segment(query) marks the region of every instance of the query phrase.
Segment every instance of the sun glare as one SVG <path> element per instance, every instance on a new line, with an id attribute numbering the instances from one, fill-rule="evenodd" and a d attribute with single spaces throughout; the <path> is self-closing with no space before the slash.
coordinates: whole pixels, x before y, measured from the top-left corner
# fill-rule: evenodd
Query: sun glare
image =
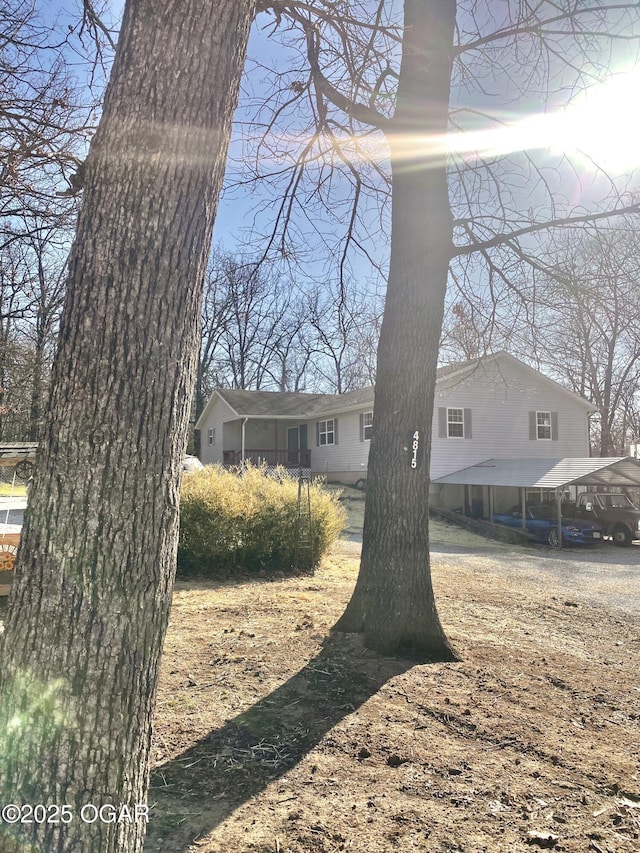
<path id="1" fill-rule="evenodd" d="M 581 156 L 584 160 L 617 174 L 629 171 L 640 164 L 640 67 L 614 75 L 606 82 L 589 88 L 562 110 L 547 114 L 535 115 L 488 130 L 469 131 L 449 134 L 442 147 L 448 154 L 470 160 L 477 156 L 498 156 L 518 151 L 547 149 L 553 152 Z"/>
<path id="2" fill-rule="evenodd" d="M 564 118 L 565 144 L 593 159 L 599 165 L 621 173 L 640 165 L 640 67 L 630 71 L 614 75 L 605 83 L 590 88 L 567 108 Z"/>
<path id="3" fill-rule="evenodd" d="M 480 158 L 491 159 L 518 152 L 535 151 L 567 155 L 578 165 L 588 170 L 605 169 L 611 177 L 618 177 L 640 167 L 640 65 L 614 74 L 608 80 L 585 89 L 565 106 L 554 111 L 517 118 L 512 115 L 499 117 L 501 123 L 485 129 L 454 130 L 446 134 L 386 134 L 386 139 L 373 135 L 362 137 L 344 136 L 343 143 L 351 158 L 376 161 L 385 160 L 391 155 L 397 162 L 404 162 L 407 169 L 422 169 L 427 161 L 434 163 L 443 162 L 449 157 L 472 163 Z"/>

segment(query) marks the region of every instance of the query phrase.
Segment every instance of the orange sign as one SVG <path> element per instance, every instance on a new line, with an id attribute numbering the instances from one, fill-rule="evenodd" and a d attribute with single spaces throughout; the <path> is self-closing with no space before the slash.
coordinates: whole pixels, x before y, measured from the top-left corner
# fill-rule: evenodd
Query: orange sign
<path id="1" fill-rule="evenodd" d="M 20 539 L 20 533 L 0 535 L 0 571 L 9 571 L 13 570 L 14 565 Z"/>

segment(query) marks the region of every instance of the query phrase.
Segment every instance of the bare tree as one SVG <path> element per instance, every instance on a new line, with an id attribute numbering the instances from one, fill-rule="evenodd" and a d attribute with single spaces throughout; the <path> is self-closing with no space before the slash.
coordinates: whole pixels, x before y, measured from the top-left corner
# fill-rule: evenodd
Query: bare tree
<path id="1" fill-rule="evenodd" d="M 93 112 L 97 103 L 86 88 L 81 90 L 71 72 L 71 60 L 65 49 L 73 53 L 73 63 L 83 62 L 81 46 L 73 41 L 73 32 L 64 33 L 40 21 L 34 0 L 8 0 L 0 10 L 0 164 L 0 249 L 26 235 L 35 235 L 41 227 L 48 227 L 63 214 L 73 212 L 76 207 L 75 194 L 79 188 L 78 170 L 94 128 Z"/>
<path id="2" fill-rule="evenodd" d="M 27 243 L 34 272 L 30 317 L 23 331 L 23 337 L 32 352 L 31 383 L 28 438 L 32 441 L 39 440 L 43 427 L 44 410 L 48 393 L 52 359 L 64 294 L 64 286 L 66 274 L 65 246 L 60 244 L 67 233 L 54 226 L 47 231 L 40 231 L 28 237 Z"/>
<path id="3" fill-rule="evenodd" d="M 178 494 L 196 364 L 202 285 L 253 8 L 252 2 L 192 0 L 165 6 L 128 1 L 99 127 L 85 164 L 83 200 L 72 253 L 47 417 L 3 635 L 0 720 L 0 790 L 4 802 L 60 803 L 60 791 L 73 814 L 71 821 L 0 826 L 1 846 L 8 853 L 29 849 L 121 853 L 143 850 L 144 816 L 120 823 L 83 822 L 79 812 L 86 803 L 133 805 L 145 802 L 151 721 L 161 650 L 169 613 L 178 531 Z"/>
<path id="4" fill-rule="evenodd" d="M 0 321 L 5 349 L 0 360 L 5 411 L 2 418 L 5 435 L 16 439 L 37 438 L 47 386 L 52 339 L 60 306 L 62 259 L 68 252 L 72 234 L 71 220 L 77 212 L 77 197 L 82 161 L 95 124 L 94 110 L 103 87 L 102 69 L 92 49 L 100 43 L 86 17 L 94 8 L 88 0 L 84 5 L 85 20 L 63 25 L 51 10 L 44 23 L 34 0 L 9 0 L 0 8 L 0 249 Z M 79 67 L 88 68 L 92 87 L 80 86 L 75 78 Z M 11 339 L 11 352 L 6 351 L 7 340 Z"/>
<path id="5" fill-rule="evenodd" d="M 483 342 L 483 336 L 477 316 L 477 311 L 474 305 L 470 307 L 463 302 L 458 300 L 446 310 L 444 320 L 440 345 L 440 357 L 447 362 L 464 361 L 474 359 L 486 352 L 490 348 Z"/>
<path id="6" fill-rule="evenodd" d="M 211 258 L 205 272 L 201 324 L 201 338 L 194 403 L 195 407 L 195 420 L 197 420 L 204 409 L 208 398 L 216 386 L 223 385 L 226 371 L 220 352 L 222 340 L 231 311 L 228 294 L 224 285 L 225 280 Z"/>
<path id="7" fill-rule="evenodd" d="M 290 306 L 289 288 L 283 286 L 262 266 L 243 263 L 227 258 L 224 263 L 223 274 L 228 310 L 227 321 L 221 343 L 225 352 L 231 386 L 240 389 L 254 388 L 258 390 L 274 382 L 271 365 L 273 361 L 273 345 L 278 341 L 281 328 Z"/>
<path id="8" fill-rule="evenodd" d="M 640 308 L 637 297 L 640 268 L 637 222 L 631 221 L 624 227 L 595 229 L 590 233 L 571 231 L 546 244 L 549 273 L 536 275 L 536 313 L 534 326 L 523 331 L 539 364 L 551 375 L 595 404 L 598 415 L 592 420 L 592 441 L 597 455 L 609 456 L 627 453 L 628 444 L 637 437 L 635 420 L 640 379 Z"/>
<path id="9" fill-rule="evenodd" d="M 18 439 L 23 437 L 22 433 L 27 427 L 27 404 L 28 388 L 27 375 L 28 351 L 21 338 L 20 329 L 31 309 L 32 302 L 31 287 L 31 274 L 20 245 L 10 245 L 0 255 L 0 439 Z"/>
<path id="10" fill-rule="evenodd" d="M 277 390 L 297 392 L 306 390 L 313 381 L 311 377 L 312 363 L 316 355 L 313 337 L 309 329 L 309 319 L 303 294 L 298 292 L 272 343 L 272 351 L 274 366 L 273 370 L 274 380 L 277 380 Z"/>
<path id="11" fill-rule="evenodd" d="M 223 252 L 216 252 L 212 256 L 206 275 L 202 330 L 201 375 L 210 387 L 215 376 L 215 383 L 241 389 L 267 389 L 282 385 L 282 357 L 289 351 L 298 326 L 294 304 L 296 295 L 293 283 L 279 274 L 275 268 Z"/>
<path id="12" fill-rule="evenodd" d="M 401 149 L 410 139 L 447 133 L 456 0 L 441 0 L 427 5 L 416 0 L 405 0 L 404 35 L 396 111 L 387 131 L 390 140 L 393 190 L 390 270 L 378 354 L 375 393 L 375 417 L 370 448 L 361 567 L 354 593 L 335 629 L 363 634 L 368 647 L 384 652 L 399 651 L 420 658 L 454 659 L 435 607 L 429 563 L 428 502 L 431 421 L 433 413 L 437 357 L 452 239 L 452 220 L 448 196 L 446 162 L 440 153 L 434 158 L 417 156 L 407 161 Z"/>
<path id="13" fill-rule="evenodd" d="M 358 290 L 352 281 L 338 281 L 313 289 L 308 302 L 308 322 L 314 354 L 314 364 L 311 376 L 314 389 L 318 388 L 330 393 L 342 393 L 374 383 L 376 356 L 382 312 L 382 300 L 374 293 L 364 293 Z"/>
<path id="14" fill-rule="evenodd" d="M 395 32 L 377 17 L 368 35 L 360 28 L 362 4 L 347 4 L 341 25 L 309 4 L 288 4 L 277 12 L 298 24 L 306 40 L 307 76 L 290 81 L 288 101 L 279 77 L 280 116 L 299 98 L 309 98 L 313 128 L 291 170 L 275 170 L 276 180 L 285 174 L 287 182 L 269 246 L 287 254 L 294 206 L 311 198 L 327 209 L 332 189 L 339 201 L 338 182 L 322 176 L 341 162 L 354 187 L 353 202 L 340 257 L 340 269 L 344 272 L 346 246 L 359 244 L 357 227 L 362 225 L 357 204 L 363 189 L 354 151 L 371 167 L 379 163 L 369 148 L 364 158 L 364 140 L 383 133 L 390 153 L 393 188 L 391 267 L 377 366 L 376 415 L 371 450 L 362 565 L 354 596 L 337 628 L 362 631 L 368 644 L 385 651 L 407 645 L 418 654 L 451 655 L 433 605 L 428 568 L 427 499 L 429 474 L 416 474 L 424 444 L 429 445 L 436 361 L 447 273 L 440 264 L 454 259 L 454 279 L 468 286 L 487 274 L 493 305 L 497 289 L 513 289 L 513 275 L 523 264 L 540 265 L 527 246 L 528 235 L 544 230 L 638 210 L 635 200 L 627 201 L 612 181 L 602 207 L 591 212 L 576 210 L 562 200 L 557 176 L 564 168 L 562 157 L 549 169 L 529 153 L 522 137 L 458 148 L 447 182 L 447 159 L 452 152 L 445 138 L 450 124 L 466 132 L 475 116 L 498 128 L 484 84 L 501 70 L 504 102 L 521 98 L 524 84 L 542 98 L 549 96 L 551 74 L 573 72 L 567 85 L 577 89 L 607 74 L 593 47 L 604 40 L 608 44 L 637 26 L 632 4 L 590 7 L 572 5 L 559 11 L 549 2 L 530 7 L 507 3 L 500 15 L 481 14 L 476 4 L 460 5 L 456 30 L 456 3 L 437 3 L 428 11 L 414 0 L 406 0 L 401 70 L 394 68 L 376 36 L 391 41 Z M 486 101 L 471 108 L 459 102 L 459 90 L 449 110 L 450 78 Z M 320 188 L 311 196 L 301 189 L 313 163 Z M 257 147 L 273 150 L 273 123 L 267 123 Z M 368 168 L 368 189 L 384 194 L 380 173 Z M 529 202 L 524 212 L 519 197 L 525 193 Z M 413 30 L 420 32 L 421 42 L 413 42 Z M 412 189 L 402 170 L 411 172 Z M 404 470 L 408 450 L 411 471 Z"/>
<path id="15" fill-rule="evenodd" d="M 35 440 L 39 437 L 44 403 L 48 389 L 50 368 L 64 288 L 65 255 L 68 250 L 68 232 L 61 221 L 55 222 L 12 243 L 0 252 L 0 338 L 2 342 L 0 353 L 0 373 L 6 411 L 1 417 L 2 429 L 1 434 L 14 440 Z"/>
<path id="16" fill-rule="evenodd" d="M 251 389 L 298 391 L 311 387 L 331 393 L 339 393 L 373 383 L 375 375 L 375 356 L 382 312 L 381 298 L 374 293 L 360 291 L 349 281 L 347 288 L 337 282 L 306 289 L 301 288 L 272 264 L 247 260 L 225 253 L 215 252 L 206 273 L 202 320 L 202 341 L 196 393 L 196 419 L 203 409 L 209 394 L 217 386 Z"/>
<path id="17" fill-rule="evenodd" d="M 45 436 L 3 641 L 1 789 L 5 800 L 53 801 L 62 789 L 76 810 L 88 799 L 131 804 L 144 798 L 151 713 L 175 559 L 179 473 L 196 364 L 200 290 L 252 8 L 252 2 L 157 4 L 144 0 L 129 0 L 101 124 L 84 167 L 84 196 L 73 253 Z M 476 31 L 454 43 L 456 2 L 407 0 L 402 66 L 394 69 L 400 43 L 381 2 L 371 15 L 352 16 L 356 4 L 333 5 L 293 2 L 272 4 L 274 23 L 292 20 L 301 27 L 297 45 L 305 74 L 282 88 L 283 104 L 291 92 L 308 100 L 316 130 L 286 178 L 299 194 L 307 164 L 316 158 L 315 189 L 307 198 L 284 193 L 277 222 L 303 222 L 332 249 L 344 281 L 349 269 L 348 250 L 316 226 L 308 205 L 315 199 L 348 222 L 347 243 L 367 255 L 365 238 L 384 229 L 385 215 L 371 216 L 345 198 L 336 205 L 327 193 L 340 163 L 360 198 L 367 189 L 387 204 L 389 177 L 370 147 L 386 133 L 394 175 L 393 250 L 378 362 L 372 474 L 377 486 L 369 492 L 362 571 L 342 627 L 363 632 L 369 644 L 383 650 L 405 649 L 419 656 L 452 657 L 435 610 L 429 574 L 427 521 L 428 451 L 437 350 L 449 259 L 478 252 L 494 265 L 502 248 L 525 255 L 521 237 L 565 217 L 524 215 L 505 202 L 496 221 L 481 206 L 502 185 L 490 162 L 483 164 L 472 226 L 465 211 L 450 212 L 445 159 L 441 150 L 424 155 L 424 139 L 447 132 L 451 65 L 467 50 L 489 55 L 489 44 L 552 34 L 558 22 L 541 23 L 541 6 L 487 35 L 469 9 Z M 2 827 L 4 849 L 12 852 L 28 845 L 57 851 L 140 851 L 142 826 L 74 823 L 66 825 L 19 825 L 13 838 Z M 268 245 L 288 260 L 297 253 L 291 230 L 280 230 Z M 344 59 L 337 72 L 349 76 L 349 99 L 329 78 L 332 67 Z M 262 128 L 261 144 L 279 153 L 270 125 Z M 345 26 L 359 31 L 358 47 L 352 51 Z M 468 243 L 452 246 L 452 234 Z M 303 219 L 291 216 L 296 203 Z"/>

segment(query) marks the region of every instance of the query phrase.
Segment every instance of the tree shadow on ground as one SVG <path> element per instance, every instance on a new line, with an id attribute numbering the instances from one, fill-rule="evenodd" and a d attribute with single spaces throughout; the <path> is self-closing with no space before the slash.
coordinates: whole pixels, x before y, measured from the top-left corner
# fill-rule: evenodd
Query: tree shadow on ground
<path id="1" fill-rule="evenodd" d="M 242 804 L 260 792 L 271 782 L 282 776 L 305 757 L 337 723 L 360 707 L 390 679 L 415 666 L 413 661 L 380 657 L 363 649 L 360 636 L 336 634 L 326 640 L 320 653 L 285 683 L 246 711 L 209 734 L 180 755 L 153 770 L 151 776 L 149 802 L 152 807 L 145 850 L 149 853 L 176 853 L 187 850 L 195 839 L 211 832 Z"/>

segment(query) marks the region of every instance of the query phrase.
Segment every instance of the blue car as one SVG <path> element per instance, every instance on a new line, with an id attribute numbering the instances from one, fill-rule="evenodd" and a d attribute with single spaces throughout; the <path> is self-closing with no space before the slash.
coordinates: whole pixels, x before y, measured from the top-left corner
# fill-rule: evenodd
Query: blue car
<path id="1" fill-rule="evenodd" d="M 526 531 L 537 541 L 544 542 L 554 547 L 558 546 L 558 534 L 556 510 L 554 506 L 534 506 L 526 508 Z M 562 543 L 568 545 L 581 544 L 594 544 L 602 541 L 602 526 L 593 521 L 562 517 Z M 493 514 L 492 522 L 516 528 L 522 528 L 522 513 L 520 507 L 512 507 L 508 512 Z"/>

